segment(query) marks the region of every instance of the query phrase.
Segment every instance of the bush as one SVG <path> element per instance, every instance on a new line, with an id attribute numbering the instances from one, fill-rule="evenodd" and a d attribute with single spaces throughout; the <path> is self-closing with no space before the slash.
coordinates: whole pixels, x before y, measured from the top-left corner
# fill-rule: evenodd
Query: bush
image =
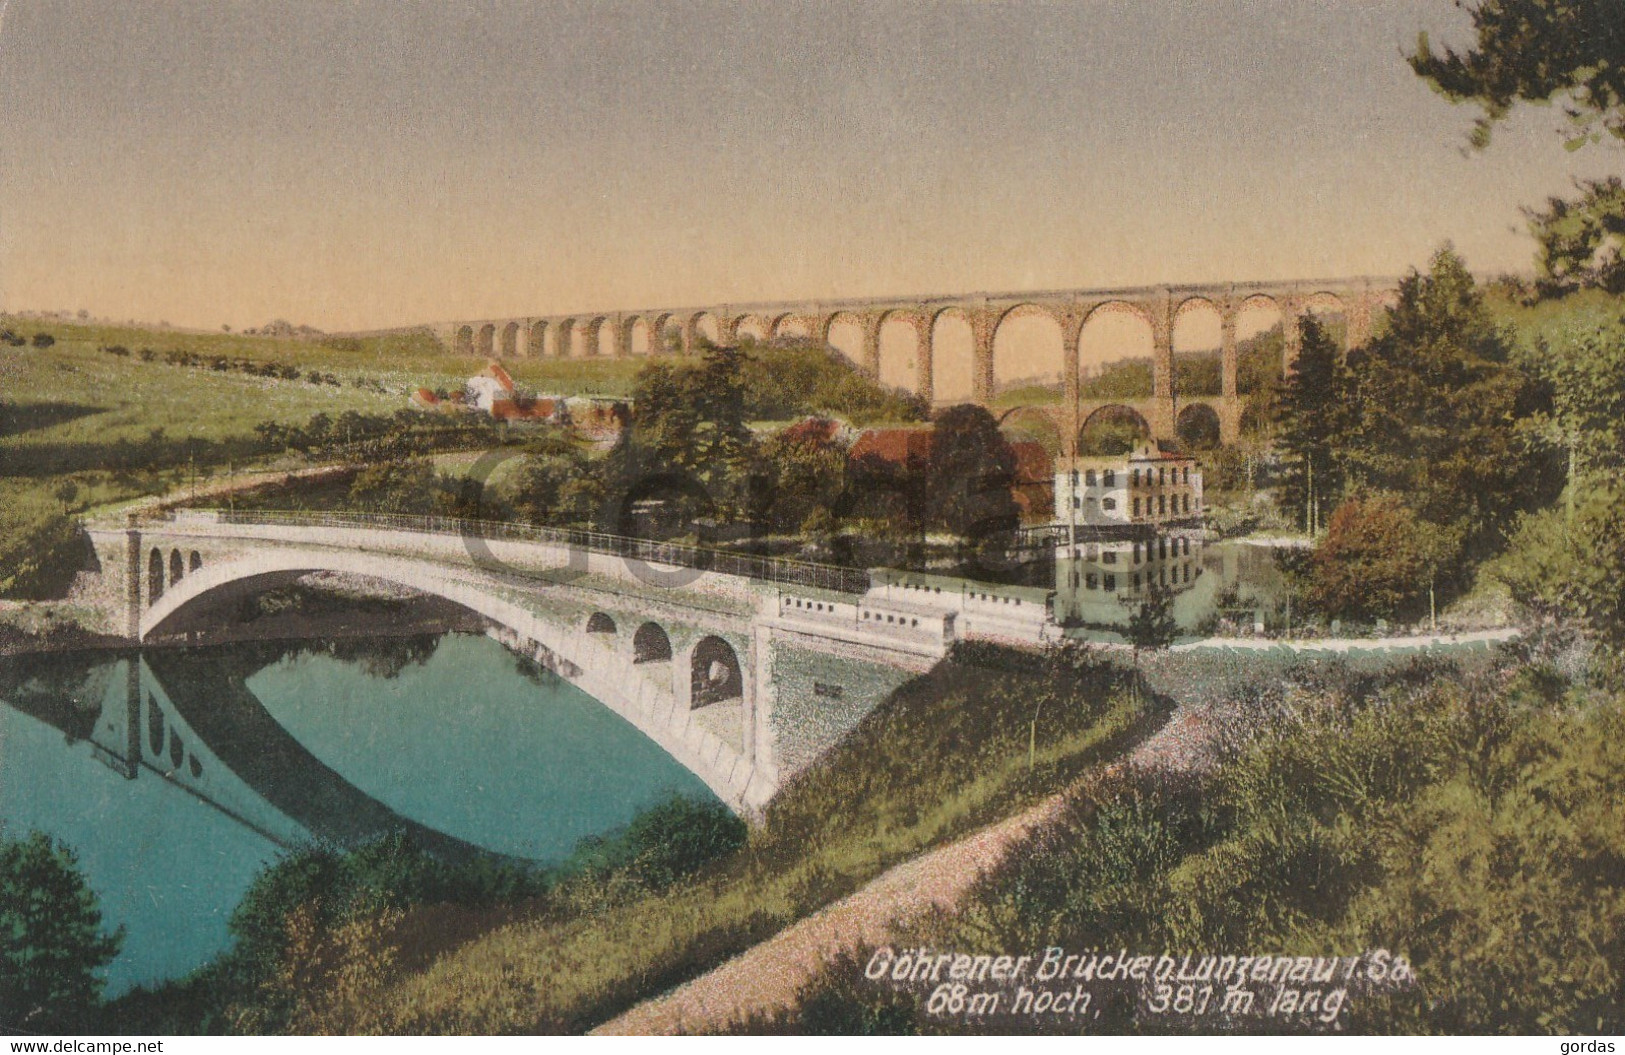
<path id="1" fill-rule="evenodd" d="M 33 335 L 31 343 L 36 349 L 43 349 L 51 347 L 56 343 L 55 338 L 48 333 L 38 332 Z"/>

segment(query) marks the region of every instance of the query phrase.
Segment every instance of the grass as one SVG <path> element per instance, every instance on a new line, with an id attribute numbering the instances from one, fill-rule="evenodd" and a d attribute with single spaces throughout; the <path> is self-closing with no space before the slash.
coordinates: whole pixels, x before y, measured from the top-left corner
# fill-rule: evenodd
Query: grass
<path id="1" fill-rule="evenodd" d="M 1102 663 L 1062 667 L 1000 648 L 966 650 L 898 690 L 829 756 L 783 791 L 744 849 L 698 877 L 661 892 L 618 898 L 614 891 L 581 891 L 574 903 L 476 913 L 433 908 L 407 914 L 394 933 L 401 964 L 411 965 L 344 999 L 366 1003 L 369 1022 L 387 1032 L 522 1033 L 584 1030 L 639 1001 L 703 972 L 864 884 L 891 866 L 1013 812 L 1072 782 L 1092 765 L 1119 752 L 1147 721 L 1123 670 Z M 1034 704 L 1049 701 L 1034 723 Z"/>
<path id="2" fill-rule="evenodd" d="M 1615 1034 L 1625 1022 L 1625 873 L 1618 810 L 1625 774 L 1614 744 L 1625 719 L 1620 696 L 1567 679 L 1558 656 L 1537 647 L 1473 671 L 1423 663 L 1378 675 L 1326 664 L 1285 671 L 1275 682 L 1234 687 L 1214 717 L 1231 737 L 1231 759 L 1210 780 L 1134 776 L 1079 791 L 1056 823 L 989 875 L 957 915 L 928 921 L 900 943 L 951 949 L 1029 950 L 1058 944 L 1073 949 L 1348 956 L 1385 948 L 1414 964 L 1417 984 L 1355 985 L 1336 1032 Z M 921 1014 L 924 993 L 865 983 L 860 964 L 844 963 L 807 988 L 796 1010 L 780 1020 L 751 1023 L 759 1030 L 962 1032 L 968 1025 Z M 1102 989 L 1096 1032 L 1331 1032 L 1330 1022 L 1304 1017 L 1158 1018 Z M 1062 1018 L 995 1019 L 982 1027 L 1003 1032 L 1075 1029 Z"/>

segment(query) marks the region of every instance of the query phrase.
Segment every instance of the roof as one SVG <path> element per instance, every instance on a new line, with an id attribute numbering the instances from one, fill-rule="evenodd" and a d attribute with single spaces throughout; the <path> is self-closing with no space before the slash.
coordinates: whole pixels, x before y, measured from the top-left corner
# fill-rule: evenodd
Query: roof
<path id="1" fill-rule="evenodd" d="M 867 456 L 873 456 L 894 464 L 905 464 L 912 459 L 924 460 L 930 456 L 935 432 L 928 426 L 917 428 L 884 428 L 867 430 L 860 434 L 849 453 L 849 457 L 855 460 Z"/>

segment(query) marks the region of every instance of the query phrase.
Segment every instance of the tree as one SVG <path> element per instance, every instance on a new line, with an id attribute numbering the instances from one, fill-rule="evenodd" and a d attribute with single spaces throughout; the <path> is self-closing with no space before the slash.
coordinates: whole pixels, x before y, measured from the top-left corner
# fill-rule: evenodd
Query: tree
<path id="1" fill-rule="evenodd" d="M 1278 442 L 1287 455 L 1288 469 L 1284 483 L 1287 502 L 1301 514 L 1306 531 L 1313 535 L 1323 524 L 1323 511 L 1328 498 L 1337 499 L 1343 486 L 1342 450 L 1348 438 L 1353 383 L 1345 367 L 1338 346 L 1314 318 L 1305 316 L 1300 325 L 1301 346 L 1294 371 L 1286 378 L 1280 398 Z"/>
<path id="2" fill-rule="evenodd" d="M 745 355 L 736 348 L 709 347 L 700 367 L 653 362 L 640 369 L 634 389 L 636 414 L 609 457 L 610 474 L 619 495 L 656 495 L 686 518 L 714 515 L 740 519 L 747 513 L 750 473 L 756 455 L 754 439 L 746 420 L 744 392 L 740 377 Z"/>
<path id="3" fill-rule="evenodd" d="M 1442 567 L 1457 546 L 1447 531 L 1422 521 L 1399 495 L 1388 494 L 1353 498 L 1339 506 L 1331 517 L 1326 535 L 1309 560 L 1308 601 L 1328 615 L 1365 620 L 1402 617 L 1418 613 L 1433 589 Z"/>
<path id="4" fill-rule="evenodd" d="M 1493 126 L 1506 117 L 1515 103 L 1560 101 L 1576 132 L 1572 145 L 1600 139 L 1602 131 L 1625 140 L 1625 21 L 1617 0 L 1480 0 L 1468 9 L 1476 34 L 1475 45 L 1464 53 L 1448 48 L 1435 52 L 1426 33 L 1420 35 L 1416 50 L 1407 58 L 1414 71 L 1455 103 L 1475 103 L 1483 110 L 1470 139 L 1475 148 L 1488 146 Z"/>
<path id="5" fill-rule="evenodd" d="M 1019 524 L 1019 509 L 1012 493 L 1017 459 L 991 414 L 983 407 L 963 403 L 945 410 L 936 419 L 930 453 L 925 466 L 925 486 L 932 520 L 963 540 L 978 540 L 1014 529 Z"/>
<path id="6" fill-rule="evenodd" d="M 1388 331 L 1363 349 L 1349 353 L 1349 369 L 1355 380 L 1354 408 L 1346 442 L 1346 467 L 1354 487 L 1403 495 L 1418 516 L 1459 536 L 1472 560 L 1496 553 L 1517 515 L 1554 498 L 1558 476 L 1549 447 L 1532 441 L 1530 424 L 1544 407 L 1541 386 L 1511 363 L 1511 340 L 1493 321 L 1464 262 L 1447 246 L 1435 255 L 1428 275 L 1413 273 L 1401 282 L 1398 304 L 1390 310 Z"/>
<path id="7" fill-rule="evenodd" d="M 1157 651 L 1169 647 L 1175 639 L 1178 629 L 1173 613 L 1173 593 L 1160 583 L 1153 582 L 1149 586 L 1145 598 L 1135 606 L 1124 630 L 1131 646 L 1135 673 L 1134 690 L 1137 695 L 1139 690 L 1138 668 L 1141 650 Z"/>
<path id="8" fill-rule="evenodd" d="M 0 1020 L 0 1024 L 33 1032 L 70 1031 L 84 1027 L 99 1003 L 103 983 L 96 973 L 115 956 L 122 942 L 123 930 L 104 935 L 95 896 L 78 871 L 73 851 L 37 831 L 22 840 L 0 840 Z"/>
<path id="9" fill-rule="evenodd" d="M 1545 211 L 1526 210 L 1529 227 L 1539 246 L 1536 261 L 1539 274 L 1537 286 L 1542 295 L 1560 295 L 1582 287 L 1598 287 L 1615 294 L 1625 293 L 1625 182 L 1615 175 L 1601 180 L 1584 180 L 1576 183 L 1581 195 L 1576 201 L 1550 197 Z"/>

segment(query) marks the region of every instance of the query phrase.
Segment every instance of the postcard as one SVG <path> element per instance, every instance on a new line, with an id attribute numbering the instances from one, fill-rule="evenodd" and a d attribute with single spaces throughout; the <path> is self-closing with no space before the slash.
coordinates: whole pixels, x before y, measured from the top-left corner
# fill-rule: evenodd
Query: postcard
<path id="1" fill-rule="evenodd" d="M 1611 1052 L 1625 1021 L 1625 487 L 1625 40 L 1618 0 L 637 2 L 0 1 L 0 1020 L 13 1051 L 186 1051 L 191 1036 L 814 1035 L 1304 1036 L 1557 1035 L 1565 1053 Z"/>

